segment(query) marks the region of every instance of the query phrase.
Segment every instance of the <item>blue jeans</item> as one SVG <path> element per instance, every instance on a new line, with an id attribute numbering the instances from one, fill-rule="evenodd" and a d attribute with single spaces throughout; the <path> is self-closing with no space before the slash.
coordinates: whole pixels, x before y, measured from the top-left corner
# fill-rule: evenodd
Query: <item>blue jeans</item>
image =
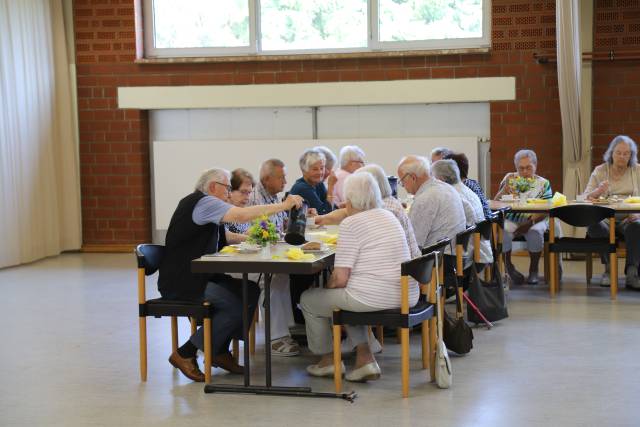
<path id="1" fill-rule="evenodd" d="M 218 355 L 228 353 L 230 343 L 232 339 L 243 339 L 242 322 L 242 281 L 227 275 L 216 275 L 215 282 L 209 281 L 205 289 L 204 299 L 210 303 L 213 309 L 211 333 L 212 337 L 212 355 Z M 248 288 L 248 297 L 249 319 L 250 321 L 256 308 L 260 290 L 255 282 L 249 281 Z M 189 340 L 202 351 L 204 351 L 204 330 L 201 326 Z"/>

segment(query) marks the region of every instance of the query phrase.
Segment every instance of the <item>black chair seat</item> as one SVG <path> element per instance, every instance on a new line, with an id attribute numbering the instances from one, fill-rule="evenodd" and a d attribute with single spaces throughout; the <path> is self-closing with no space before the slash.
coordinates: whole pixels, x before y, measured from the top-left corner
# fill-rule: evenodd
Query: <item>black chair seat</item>
<path id="1" fill-rule="evenodd" d="M 211 306 L 207 307 L 203 305 L 203 302 L 198 301 L 169 300 L 161 298 L 154 299 L 148 300 L 140 306 L 140 316 L 149 316 L 160 317 L 165 316 L 188 317 L 194 317 L 200 319 L 211 316 Z"/>
<path id="2" fill-rule="evenodd" d="M 602 253 L 612 253 L 616 251 L 616 245 L 614 245 L 609 242 L 609 238 L 585 238 L 563 237 L 555 240 L 555 242 L 549 245 L 549 250 L 553 252 L 564 252 L 587 253 L 599 252 Z"/>
<path id="3" fill-rule="evenodd" d="M 362 312 L 340 311 L 334 312 L 333 319 L 333 324 L 346 325 L 380 325 L 395 328 L 410 328 L 423 322 L 435 316 L 435 306 L 425 301 L 419 301 L 414 307 L 410 308 L 408 315 L 401 314 L 400 309 L 392 309 L 369 312 Z"/>

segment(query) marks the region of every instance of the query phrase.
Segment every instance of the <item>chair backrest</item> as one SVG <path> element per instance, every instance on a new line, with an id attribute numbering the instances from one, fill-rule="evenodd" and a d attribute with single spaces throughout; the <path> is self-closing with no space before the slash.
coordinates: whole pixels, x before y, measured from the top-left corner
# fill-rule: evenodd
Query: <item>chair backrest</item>
<path id="1" fill-rule="evenodd" d="M 419 283 L 424 284 L 428 284 L 431 280 L 432 273 L 436 257 L 437 251 L 429 253 L 405 262 L 401 264 L 401 276 L 410 276 Z"/>
<path id="2" fill-rule="evenodd" d="M 137 246 L 135 250 L 138 264 L 138 268 L 145 268 L 145 275 L 151 275 L 157 271 L 163 258 L 165 252 L 165 248 L 163 245 L 151 244 L 141 244 Z"/>
<path id="3" fill-rule="evenodd" d="M 421 251 L 423 255 L 424 255 L 428 254 L 432 252 L 436 252 L 443 253 L 445 249 L 445 248 L 449 246 L 451 242 L 451 239 L 446 238 L 440 240 L 433 244 L 427 247 L 421 248 Z"/>
<path id="4" fill-rule="evenodd" d="M 550 217 L 557 218 L 572 226 L 583 227 L 594 225 L 605 219 L 615 217 L 615 210 L 613 209 L 602 206 L 588 205 L 569 205 L 551 209 L 549 213 Z"/>
<path id="5" fill-rule="evenodd" d="M 487 219 L 485 220 L 480 222 L 476 224 L 476 232 L 480 233 L 481 238 L 485 240 L 489 240 L 491 239 L 492 231 L 492 221 L 491 219 Z"/>
<path id="6" fill-rule="evenodd" d="M 493 223 L 497 224 L 499 227 L 504 228 L 504 224 L 505 218 L 506 213 L 510 211 L 512 207 L 503 207 L 505 208 L 498 209 L 492 212 L 492 216 L 488 219 Z"/>
<path id="7" fill-rule="evenodd" d="M 456 245 L 462 245 L 463 249 L 466 251 L 470 237 L 476 231 L 476 227 L 474 226 L 469 226 L 463 231 L 457 234 L 456 235 Z"/>

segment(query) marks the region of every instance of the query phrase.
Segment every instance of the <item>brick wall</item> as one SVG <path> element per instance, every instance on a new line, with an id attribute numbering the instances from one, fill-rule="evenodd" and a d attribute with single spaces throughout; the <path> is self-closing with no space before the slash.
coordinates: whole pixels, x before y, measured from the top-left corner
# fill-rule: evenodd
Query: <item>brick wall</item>
<path id="1" fill-rule="evenodd" d="M 75 0 L 74 11 L 76 42 L 82 190 L 83 236 L 85 244 L 124 244 L 150 240 L 150 201 L 148 119 L 145 111 L 117 109 L 116 90 L 118 86 L 165 85 L 209 85 L 357 81 L 504 76 L 516 76 L 516 100 L 512 102 L 494 102 L 491 106 L 492 168 L 493 192 L 503 174 L 513 169 L 512 157 L 517 149 L 525 147 L 533 149 L 539 154 L 539 173 L 551 179 L 555 189 L 561 186 L 561 130 L 555 65 L 538 65 L 533 58 L 533 51 L 555 48 L 555 1 L 493 0 L 493 50 L 488 54 L 352 59 L 312 60 L 167 65 L 134 65 L 135 44 L 133 0 Z"/>
<path id="2" fill-rule="evenodd" d="M 602 156 L 612 138 L 619 134 L 626 134 L 640 144 L 640 60 L 616 60 L 612 61 L 594 61 L 593 67 L 594 85 L 593 108 L 593 164 L 596 165 L 602 162 Z M 640 57 L 640 0 L 597 0 L 594 16 L 594 52 L 611 52 L 617 53 L 632 50 Z"/>

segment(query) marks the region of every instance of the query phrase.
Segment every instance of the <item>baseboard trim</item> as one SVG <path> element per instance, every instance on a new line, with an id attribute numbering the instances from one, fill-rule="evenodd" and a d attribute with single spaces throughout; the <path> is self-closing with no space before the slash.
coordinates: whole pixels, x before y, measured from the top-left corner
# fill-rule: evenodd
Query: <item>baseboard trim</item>
<path id="1" fill-rule="evenodd" d="M 137 245 L 135 244 L 83 244 L 81 250 L 82 252 L 89 253 L 129 253 L 133 251 Z"/>

